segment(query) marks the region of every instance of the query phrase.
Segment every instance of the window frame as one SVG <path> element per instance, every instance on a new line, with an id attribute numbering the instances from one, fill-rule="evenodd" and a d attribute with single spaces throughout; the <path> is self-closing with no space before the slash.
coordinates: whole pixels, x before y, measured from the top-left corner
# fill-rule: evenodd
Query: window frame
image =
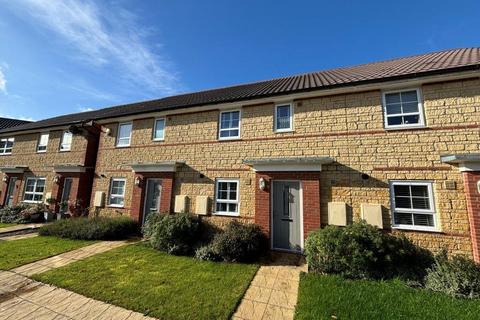
<path id="1" fill-rule="evenodd" d="M 108 207 L 119 208 L 124 208 L 125 206 L 125 195 L 126 191 L 127 179 L 125 178 L 111 178 L 110 180 L 110 184 L 108 198 Z M 113 185 L 114 180 L 115 181 L 122 181 L 124 184 L 123 191 L 122 195 L 118 194 L 115 194 L 114 197 L 119 198 L 123 198 L 123 205 L 116 204 L 112 204 L 111 201 Z"/>
<path id="2" fill-rule="evenodd" d="M 27 177 L 25 181 L 24 189 L 23 193 L 22 202 L 27 203 L 43 203 L 44 199 L 45 192 L 46 186 L 46 178 L 42 177 Z M 36 191 L 39 179 L 44 181 L 44 189 L 42 193 L 41 192 L 42 198 L 42 199 L 38 201 L 32 200 L 25 200 L 25 195 L 29 194 L 33 195 L 33 199 L 34 197 L 41 193 Z M 26 192 L 28 183 L 29 180 L 35 180 L 34 188 L 34 192 Z"/>
<path id="3" fill-rule="evenodd" d="M 49 140 L 50 136 L 49 138 L 50 133 L 49 132 L 45 133 L 40 133 L 40 134 L 38 138 L 36 150 L 37 153 L 46 153 L 48 149 Z M 45 145 L 41 145 L 40 143 L 42 138 L 42 136 L 47 136 L 46 144 Z M 44 146 L 46 148 L 41 150 L 39 148 Z"/>
<path id="4" fill-rule="evenodd" d="M 436 209 L 434 195 L 434 187 L 432 181 L 424 180 L 391 180 L 389 181 L 390 197 L 391 221 L 393 229 L 398 229 L 420 231 L 431 231 L 436 232 L 440 231 L 440 228 L 438 218 L 438 213 Z M 394 186 L 396 185 L 419 186 L 427 186 L 429 202 L 430 209 L 414 209 L 396 208 Z M 425 226 L 398 224 L 395 223 L 395 213 L 403 213 L 420 214 L 431 215 L 433 218 L 434 226 Z"/>
<path id="5" fill-rule="evenodd" d="M 242 113 L 241 109 L 232 109 L 228 110 L 220 111 L 218 121 L 218 140 L 236 140 L 241 139 L 241 129 L 242 117 Z M 231 113 L 233 112 L 237 112 L 239 113 L 238 132 L 238 136 L 221 137 L 221 133 L 222 131 L 235 130 L 236 128 L 223 129 L 221 128 L 222 114 L 227 113 Z"/>
<path id="6" fill-rule="evenodd" d="M 62 136 L 60 142 L 59 151 L 62 152 L 66 152 L 71 151 L 73 140 L 73 134 L 69 131 L 67 130 L 62 132 Z M 68 150 L 63 148 L 64 142 L 65 134 L 68 134 L 66 133 L 70 134 L 71 138 L 69 146 Z"/>
<path id="7" fill-rule="evenodd" d="M 6 142 L 4 147 L 0 149 L 0 156 L 11 155 L 12 153 L 15 140 L 14 136 L 9 138 L 0 138 L 0 141 L 4 141 Z M 8 142 L 10 141 L 12 142 L 12 146 L 11 148 L 7 148 Z M 10 150 L 8 153 L 7 150 L 10 149 Z"/>
<path id="8" fill-rule="evenodd" d="M 166 126 L 167 122 L 166 117 L 159 117 L 154 119 L 154 123 L 152 135 L 152 140 L 155 141 L 163 141 L 165 140 L 165 136 Z M 164 124 L 163 131 L 163 136 L 162 138 L 158 138 L 154 135 L 156 135 L 157 127 L 157 123 L 159 120 L 163 120 Z"/>
<path id="9" fill-rule="evenodd" d="M 215 199 L 214 208 L 215 209 L 213 213 L 214 215 L 225 216 L 229 216 L 236 217 L 240 216 L 240 179 L 232 178 L 217 178 L 215 181 L 215 191 L 214 189 L 215 194 L 214 195 Z M 219 184 L 223 182 L 230 183 L 237 183 L 236 194 L 237 195 L 236 200 L 222 199 L 221 198 L 219 202 L 218 196 Z M 221 211 L 217 211 L 217 203 L 236 204 L 237 206 L 237 211 L 235 212 Z"/>
<path id="10" fill-rule="evenodd" d="M 293 121 L 294 117 L 294 105 L 291 101 L 287 103 L 281 103 L 275 104 L 274 117 L 274 132 L 279 133 L 286 132 L 290 132 L 294 131 L 294 125 Z M 286 107 L 284 106 L 289 106 L 290 118 L 290 124 L 289 128 L 277 128 L 278 123 L 277 125 L 278 108 L 281 107 Z"/>
<path id="11" fill-rule="evenodd" d="M 129 121 L 131 122 L 119 122 L 117 128 L 117 134 L 115 146 L 118 148 L 124 148 L 129 147 L 131 146 L 133 127 L 133 122 Z M 130 131 L 129 140 L 128 144 L 119 144 L 120 140 L 120 127 L 124 125 L 130 125 Z"/>
<path id="12" fill-rule="evenodd" d="M 420 88 L 404 88 L 406 89 L 401 89 L 385 91 L 382 91 L 382 104 L 384 119 L 384 128 L 387 130 L 410 129 L 418 128 L 422 128 L 426 127 L 423 100 L 423 96 Z M 388 123 L 388 117 L 393 115 L 387 115 L 386 95 L 396 93 L 408 92 L 409 91 L 416 91 L 417 95 L 417 104 L 418 108 L 419 122 L 414 124 L 410 124 L 390 125 Z M 413 113 L 408 113 L 396 114 L 397 116 L 401 116 L 416 115 L 417 112 Z"/>

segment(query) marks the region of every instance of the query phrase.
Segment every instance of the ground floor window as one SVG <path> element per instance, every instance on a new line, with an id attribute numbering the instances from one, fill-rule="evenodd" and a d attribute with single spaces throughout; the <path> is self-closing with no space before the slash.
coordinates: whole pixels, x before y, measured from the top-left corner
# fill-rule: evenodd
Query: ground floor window
<path id="1" fill-rule="evenodd" d="M 432 182 L 423 181 L 393 181 L 390 183 L 391 201 L 391 205 L 393 217 L 393 227 L 420 230 L 434 230 L 437 228 L 435 208 L 434 203 Z"/>
<path id="2" fill-rule="evenodd" d="M 35 203 L 39 203 L 43 201 L 43 196 L 45 188 L 45 183 L 46 179 L 44 178 L 27 178 L 25 185 L 24 198 L 24 202 Z"/>
<path id="3" fill-rule="evenodd" d="M 217 179 L 216 184 L 215 213 L 220 215 L 224 215 L 239 216 L 239 180 L 235 179 Z"/>
<path id="4" fill-rule="evenodd" d="M 111 181 L 110 191 L 109 202 L 109 206 L 116 207 L 124 207 L 125 189 L 126 181 L 125 179 L 117 178 L 113 178 Z"/>

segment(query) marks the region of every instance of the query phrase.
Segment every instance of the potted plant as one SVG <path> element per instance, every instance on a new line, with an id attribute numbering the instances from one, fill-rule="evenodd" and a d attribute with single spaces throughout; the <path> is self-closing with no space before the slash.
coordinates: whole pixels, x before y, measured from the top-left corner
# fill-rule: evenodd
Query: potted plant
<path id="1" fill-rule="evenodd" d="M 56 199 L 54 198 L 48 198 L 45 200 L 48 205 L 49 205 L 44 212 L 44 220 L 47 222 L 53 220 L 53 213 L 51 208 L 53 207 L 54 208 L 57 203 Z"/>
<path id="2" fill-rule="evenodd" d="M 64 201 L 59 204 L 59 212 L 57 214 L 57 220 L 61 220 L 64 217 L 68 210 L 68 201 Z"/>

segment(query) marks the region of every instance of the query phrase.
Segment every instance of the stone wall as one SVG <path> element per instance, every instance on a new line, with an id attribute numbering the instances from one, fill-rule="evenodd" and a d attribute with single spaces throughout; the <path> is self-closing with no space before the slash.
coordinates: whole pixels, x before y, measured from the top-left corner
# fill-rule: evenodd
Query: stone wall
<path id="1" fill-rule="evenodd" d="M 101 136 L 93 191 L 103 191 L 108 195 L 110 178 L 115 177 L 127 177 L 127 185 L 124 209 L 106 207 L 98 211 L 101 215 L 130 214 L 134 184 L 134 175 L 129 164 L 137 162 L 151 162 L 171 160 L 184 160 L 187 164 L 178 170 L 174 178 L 173 195 L 184 194 L 190 196 L 190 210 L 194 209 L 196 195 L 209 195 L 213 200 L 215 178 L 240 178 L 240 217 L 250 222 L 255 216 L 255 173 L 241 161 L 248 158 L 329 156 L 335 159 L 335 164 L 323 166 L 320 176 L 320 217 L 322 224 L 327 224 L 327 204 L 331 201 L 342 201 L 347 203 L 351 215 L 355 218 L 360 217 L 360 203 L 380 203 L 384 209 L 384 224 L 388 230 L 391 224 L 389 189 L 389 180 L 433 180 L 436 210 L 441 233 L 406 231 L 407 235 L 424 246 L 434 249 L 446 246 L 453 252 L 472 255 L 465 190 L 461 173 L 454 167 L 440 162 L 440 154 L 479 152 L 480 96 L 480 79 L 466 80 L 425 85 L 421 87 L 424 100 L 426 128 L 405 130 L 384 130 L 380 90 L 315 98 L 294 101 L 294 132 L 273 133 L 274 104 L 252 105 L 245 103 L 242 108 L 241 139 L 232 141 L 219 141 L 217 137 L 219 110 L 167 116 L 164 141 L 152 141 L 153 118 L 146 118 L 133 121 L 132 147 L 119 149 L 114 147 L 118 123 L 105 124 L 112 134 Z M 454 191 L 445 187 L 447 181 L 455 183 Z M 231 218 L 215 217 L 215 220 L 225 221 Z"/>

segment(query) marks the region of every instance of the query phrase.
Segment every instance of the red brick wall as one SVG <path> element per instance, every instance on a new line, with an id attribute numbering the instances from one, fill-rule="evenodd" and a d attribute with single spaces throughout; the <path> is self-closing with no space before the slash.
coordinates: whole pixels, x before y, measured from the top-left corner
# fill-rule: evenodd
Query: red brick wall
<path id="1" fill-rule="evenodd" d="M 470 232 L 472 244 L 473 255 L 476 262 L 480 262 L 480 193 L 478 192 L 477 185 L 478 181 L 480 181 L 480 172 L 463 172 L 464 179 L 464 183 L 467 202 L 467 207 L 469 216 L 470 228 Z"/>
<path id="2" fill-rule="evenodd" d="M 162 188 L 160 204 L 160 213 L 171 213 L 172 201 L 173 201 L 172 196 L 174 173 L 172 172 L 163 172 L 161 173 L 135 173 L 135 179 L 140 177 L 141 181 L 139 186 L 133 185 L 131 211 L 130 215 L 133 220 L 141 222 L 143 218 L 143 211 L 146 183 L 147 178 L 153 178 L 162 179 Z"/>
<path id="3" fill-rule="evenodd" d="M 271 231 L 271 184 L 272 180 L 300 180 L 301 186 L 303 193 L 303 221 L 304 235 L 305 239 L 311 231 L 320 228 L 320 172 L 256 172 L 255 195 L 255 223 L 259 225 L 268 237 L 270 237 Z M 259 187 L 259 179 L 263 177 L 267 181 L 267 187 L 262 191 Z"/>

